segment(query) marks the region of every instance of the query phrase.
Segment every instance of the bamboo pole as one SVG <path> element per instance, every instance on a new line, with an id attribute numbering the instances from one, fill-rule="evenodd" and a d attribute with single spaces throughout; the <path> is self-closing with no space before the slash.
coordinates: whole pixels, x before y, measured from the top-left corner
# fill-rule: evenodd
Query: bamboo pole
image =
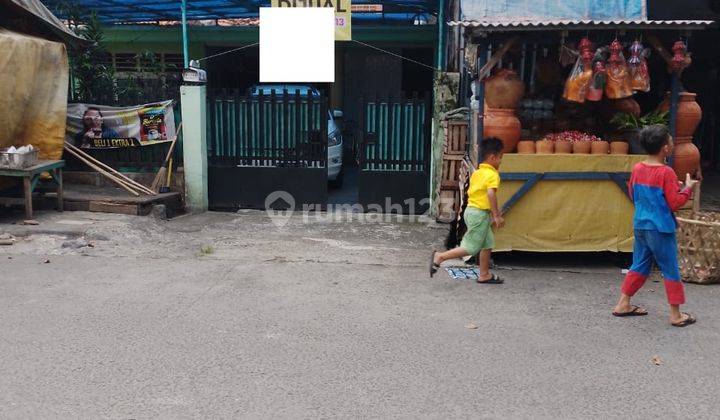
<path id="1" fill-rule="evenodd" d="M 96 165 L 79 154 L 73 150 L 67 147 L 64 148 L 74 156 L 96 171 L 127 191 L 135 196 L 141 195 L 120 179 L 102 168 Z"/>
<path id="2" fill-rule="evenodd" d="M 130 178 L 120 172 L 98 160 L 90 155 L 79 148 L 67 142 L 65 142 L 66 147 L 68 147 L 77 153 L 83 156 L 87 159 L 92 162 L 96 165 L 104 169 L 108 172 L 114 175 L 122 180 L 126 183 L 143 192 L 150 195 L 157 195 L 154 191 L 149 188 Z"/>

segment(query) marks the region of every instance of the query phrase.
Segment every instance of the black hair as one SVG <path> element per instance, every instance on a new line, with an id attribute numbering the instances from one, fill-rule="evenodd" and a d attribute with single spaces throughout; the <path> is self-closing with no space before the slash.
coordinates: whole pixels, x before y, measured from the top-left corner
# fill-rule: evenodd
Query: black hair
<path id="1" fill-rule="evenodd" d="M 481 153 L 481 160 L 484 161 L 486 160 L 488 156 L 500 154 L 502 151 L 504 146 L 502 140 L 496 137 L 490 137 L 482 140 L 480 145 Z"/>
<path id="2" fill-rule="evenodd" d="M 639 136 L 641 144 L 647 153 L 651 155 L 655 155 L 659 153 L 664 145 L 668 144 L 670 137 L 670 133 L 667 126 L 660 124 L 656 124 L 654 125 L 646 126 L 640 131 Z"/>

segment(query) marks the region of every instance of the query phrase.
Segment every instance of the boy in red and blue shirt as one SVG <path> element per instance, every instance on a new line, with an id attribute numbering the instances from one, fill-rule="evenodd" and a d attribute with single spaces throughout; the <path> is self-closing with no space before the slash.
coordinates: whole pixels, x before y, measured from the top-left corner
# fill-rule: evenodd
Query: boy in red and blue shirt
<path id="1" fill-rule="evenodd" d="M 634 238 L 633 263 L 623 282 L 620 299 L 612 314 L 619 317 L 648 315 L 646 310 L 630 304 L 630 299 L 643 285 L 647 279 L 655 262 L 662 272 L 667 297 L 670 308 L 670 321 L 673 326 L 682 327 L 692 324 L 696 321 L 692 315 L 680 312 L 680 305 L 685 303 L 684 288 L 680 278 L 677 255 L 676 222 L 673 214 L 691 198 L 693 186 L 698 183 L 687 174 L 685 184 L 680 183 L 673 169 L 665 164 L 666 158 L 672 154 L 673 143 L 667 127 L 663 125 L 653 125 L 643 129 L 640 134 L 641 143 L 649 155 L 647 159 L 634 167 L 629 184 L 629 192 L 635 207 L 633 223 L 634 227 Z"/>

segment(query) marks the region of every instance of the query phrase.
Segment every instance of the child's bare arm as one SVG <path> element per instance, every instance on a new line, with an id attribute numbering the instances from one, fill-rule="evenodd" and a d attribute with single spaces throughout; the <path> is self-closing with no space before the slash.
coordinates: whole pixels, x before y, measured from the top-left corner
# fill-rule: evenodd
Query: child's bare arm
<path id="1" fill-rule="evenodd" d="M 501 213 L 499 209 L 497 198 L 497 189 L 493 188 L 489 188 L 487 191 L 488 197 L 490 203 L 493 221 L 496 227 L 496 228 L 500 228 L 504 226 L 504 220 Z"/>

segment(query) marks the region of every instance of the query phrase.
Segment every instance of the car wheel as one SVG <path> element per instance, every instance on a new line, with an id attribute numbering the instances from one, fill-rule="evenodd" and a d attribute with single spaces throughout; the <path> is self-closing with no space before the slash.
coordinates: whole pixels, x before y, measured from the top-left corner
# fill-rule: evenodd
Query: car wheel
<path id="1" fill-rule="evenodd" d="M 334 188 L 342 188 L 343 182 L 343 173 L 345 172 L 341 170 L 338 174 L 335 180 L 331 180 L 330 182 L 330 186 Z"/>

